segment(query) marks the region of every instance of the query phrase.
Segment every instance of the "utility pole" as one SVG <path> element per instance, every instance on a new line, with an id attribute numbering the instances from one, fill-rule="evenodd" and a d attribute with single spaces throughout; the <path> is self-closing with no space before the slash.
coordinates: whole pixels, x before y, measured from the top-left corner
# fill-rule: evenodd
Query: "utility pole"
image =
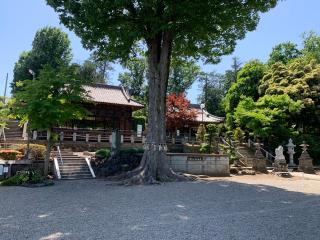
<path id="1" fill-rule="evenodd" d="M 207 87 L 208 83 L 208 76 L 206 72 L 205 79 L 205 101 L 203 102 L 207 103 L 207 89 L 208 85 Z"/>
<path id="2" fill-rule="evenodd" d="M 7 86 L 8 78 L 8 74 L 7 72 L 5 84 L 4 94 L 3 103 L 6 104 L 6 94 Z"/>

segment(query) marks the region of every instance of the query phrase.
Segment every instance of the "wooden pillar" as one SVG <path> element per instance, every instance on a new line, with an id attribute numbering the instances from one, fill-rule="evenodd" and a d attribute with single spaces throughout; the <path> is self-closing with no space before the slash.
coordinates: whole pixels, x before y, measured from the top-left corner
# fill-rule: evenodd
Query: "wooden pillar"
<path id="1" fill-rule="evenodd" d="M 76 142 L 77 136 L 76 132 L 74 132 L 73 135 L 73 141 Z"/>
<path id="2" fill-rule="evenodd" d="M 86 142 L 89 142 L 89 133 L 86 133 Z"/>

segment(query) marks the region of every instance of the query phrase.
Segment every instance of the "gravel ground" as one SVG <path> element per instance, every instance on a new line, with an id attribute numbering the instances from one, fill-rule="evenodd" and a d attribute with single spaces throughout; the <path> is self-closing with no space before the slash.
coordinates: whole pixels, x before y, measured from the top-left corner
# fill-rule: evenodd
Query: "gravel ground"
<path id="1" fill-rule="evenodd" d="M 222 178 L 211 178 L 203 181 L 165 184 L 153 186 L 135 186 L 129 187 L 108 185 L 105 181 L 96 180 L 58 181 L 55 186 L 40 188 L 0 187 L 0 240 L 39 239 L 43 240 L 52 239 L 62 239 L 145 240 L 158 240 L 238 239 L 320 239 L 320 181 L 305 179 L 301 177 L 286 179 L 269 175 L 259 175 Z"/>

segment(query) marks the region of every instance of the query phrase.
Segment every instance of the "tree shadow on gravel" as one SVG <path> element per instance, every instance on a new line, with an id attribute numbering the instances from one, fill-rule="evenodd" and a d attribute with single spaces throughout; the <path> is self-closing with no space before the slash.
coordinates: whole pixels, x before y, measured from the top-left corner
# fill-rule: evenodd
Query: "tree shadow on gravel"
<path id="1" fill-rule="evenodd" d="M 266 184 L 246 184 L 223 179 L 219 180 L 169 183 L 149 186 L 106 186 L 104 181 L 62 181 L 51 188 L 32 189 L 20 188 L 1 188 L 0 199 L 0 205 L 6 207 L 0 208 L 0 226 L 1 238 L 8 240 L 15 239 L 115 239 L 192 239 L 285 239 L 318 239 L 320 232 L 319 224 L 320 214 L 320 199 L 319 194 L 307 194 L 300 192 L 288 191 L 279 187 L 270 186 Z"/>

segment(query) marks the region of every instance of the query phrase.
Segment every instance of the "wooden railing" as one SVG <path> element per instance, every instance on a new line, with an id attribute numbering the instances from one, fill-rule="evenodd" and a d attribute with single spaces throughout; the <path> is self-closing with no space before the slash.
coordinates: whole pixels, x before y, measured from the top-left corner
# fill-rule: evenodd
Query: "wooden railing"
<path id="1" fill-rule="evenodd" d="M 62 141 L 85 142 L 104 142 L 111 143 L 112 139 L 112 131 L 108 130 L 90 129 L 81 129 L 59 128 L 53 128 L 53 132 L 59 135 L 59 140 Z M 130 131 L 120 130 L 121 143 L 145 143 L 145 133 L 138 134 L 138 133 L 134 131 Z M 33 140 L 47 140 L 47 133 L 44 131 L 39 132 L 35 131 L 33 133 Z"/>
<path id="2" fill-rule="evenodd" d="M 104 129 L 85 129 L 77 128 L 79 129 L 65 128 L 54 128 L 53 132 L 59 135 L 59 139 L 62 143 L 63 141 L 84 142 L 99 142 L 112 143 L 112 131 Z M 146 132 L 139 133 L 135 131 L 129 130 L 121 130 L 119 131 L 121 143 L 144 143 L 146 140 Z M 187 137 L 182 135 L 177 137 L 167 136 L 166 140 L 167 144 L 182 144 L 184 143 L 199 144 L 195 137 Z M 47 140 L 47 134 L 45 130 L 40 132 L 34 131 L 32 135 L 34 140 Z"/>

